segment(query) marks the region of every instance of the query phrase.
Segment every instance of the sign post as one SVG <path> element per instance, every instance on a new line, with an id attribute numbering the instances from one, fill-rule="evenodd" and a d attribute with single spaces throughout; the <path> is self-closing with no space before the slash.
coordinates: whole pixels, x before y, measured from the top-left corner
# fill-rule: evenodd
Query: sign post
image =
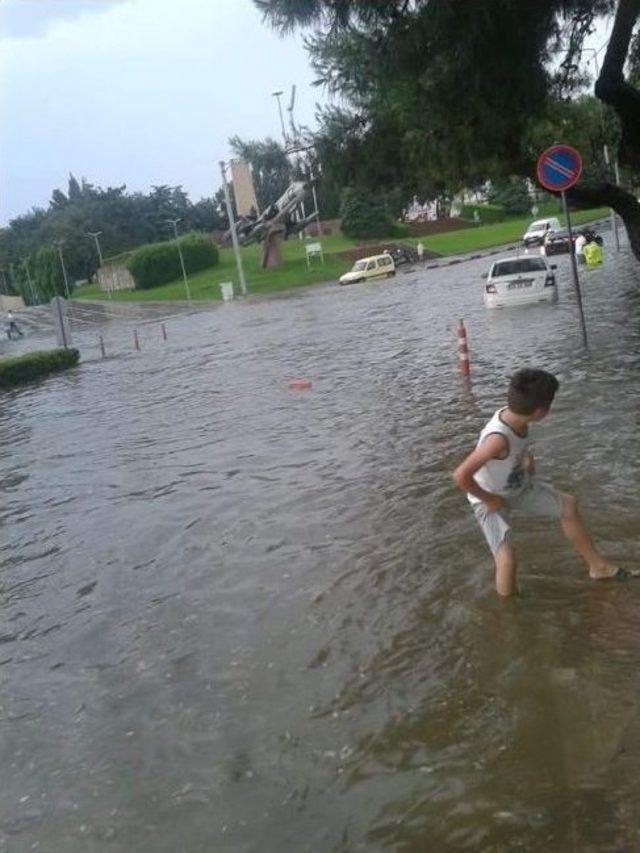
<path id="1" fill-rule="evenodd" d="M 544 151 L 540 156 L 537 163 L 537 175 L 539 183 L 546 189 L 553 192 L 560 192 L 567 224 L 570 256 L 574 283 L 580 318 L 584 347 L 588 345 L 584 313 L 570 218 L 565 192 L 577 182 L 582 172 L 582 159 L 577 150 L 568 145 L 556 144 Z"/>

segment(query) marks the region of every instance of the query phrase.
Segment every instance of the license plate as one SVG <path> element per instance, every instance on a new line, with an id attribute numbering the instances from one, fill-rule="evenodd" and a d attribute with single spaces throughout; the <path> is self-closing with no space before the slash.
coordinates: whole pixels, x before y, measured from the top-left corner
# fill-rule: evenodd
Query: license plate
<path id="1" fill-rule="evenodd" d="M 520 289 L 524 288 L 531 287 L 533 283 L 533 279 L 528 279 L 526 280 L 522 280 L 510 282 L 508 283 L 507 288 L 509 290 Z"/>

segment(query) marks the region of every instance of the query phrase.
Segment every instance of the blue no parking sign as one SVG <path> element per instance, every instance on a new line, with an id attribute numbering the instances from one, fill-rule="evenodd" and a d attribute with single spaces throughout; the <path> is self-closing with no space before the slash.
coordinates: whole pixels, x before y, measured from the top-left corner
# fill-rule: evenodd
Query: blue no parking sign
<path id="1" fill-rule="evenodd" d="M 573 186 L 578 180 L 582 171 L 582 159 L 577 150 L 570 146 L 561 144 L 557 144 L 550 147 L 541 154 L 537 163 L 537 175 L 539 183 L 548 191 L 561 192 Z"/>

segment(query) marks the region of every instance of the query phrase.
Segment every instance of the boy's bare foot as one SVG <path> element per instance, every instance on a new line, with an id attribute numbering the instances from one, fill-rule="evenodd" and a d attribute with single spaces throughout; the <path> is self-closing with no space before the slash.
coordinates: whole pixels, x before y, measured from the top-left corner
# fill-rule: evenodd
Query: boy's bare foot
<path id="1" fill-rule="evenodd" d="M 623 569 L 605 561 L 600 564 L 596 565 L 590 567 L 589 575 L 592 580 L 609 580 L 618 579 L 620 580 L 640 577 L 640 571 Z"/>

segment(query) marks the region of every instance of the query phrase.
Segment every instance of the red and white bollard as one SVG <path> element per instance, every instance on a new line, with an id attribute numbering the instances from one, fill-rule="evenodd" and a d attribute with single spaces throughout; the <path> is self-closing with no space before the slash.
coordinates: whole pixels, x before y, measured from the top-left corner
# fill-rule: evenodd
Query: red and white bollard
<path id="1" fill-rule="evenodd" d="M 458 364 L 460 372 L 465 376 L 468 376 L 470 372 L 470 367 L 469 354 L 467 342 L 467 335 L 463 320 L 460 319 L 457 327 L 458 349 Z"/>

